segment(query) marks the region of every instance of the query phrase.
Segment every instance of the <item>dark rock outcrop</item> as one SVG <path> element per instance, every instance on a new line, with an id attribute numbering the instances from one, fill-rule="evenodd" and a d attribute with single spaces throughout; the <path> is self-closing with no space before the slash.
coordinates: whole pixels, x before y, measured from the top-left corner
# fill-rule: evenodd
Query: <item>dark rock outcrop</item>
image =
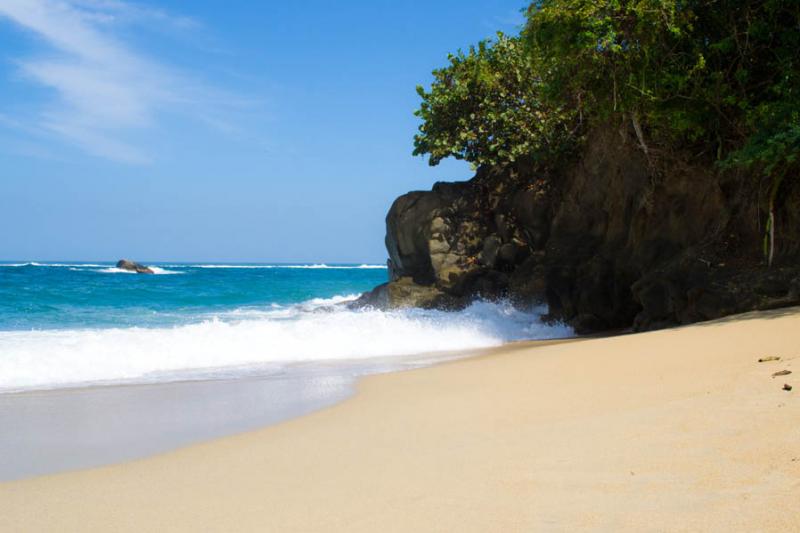
<path id="1" fill-rule="evenodd" d="M 768 268 L 763 258 L 764 196 L 758 176 L 720 172 L 713 163 L 683 154 L 642 153 L 631 131 L 608 127 L 592 131 L 576 161 L 558 173 L 538 174 L 531 162 L 479 169 L 475 177 L 468 182 L 435 184 L 431 191 L 411 192 L 396 199 L 387 216 L 386 246 L 389 253 L 390 282 L 361 299 L 363 303 L 386 306 L 459 307 L 475 297 L 507 297 L 521 304 L 547 302 L 552 319 L 567 321 L 581 332 L 622 328 L 649 329 L 716 318 L 732 313 L 798 304 L 800 296 L 800 188 L 791 182 L 784 185 L 776 216 L 778 239 L 774 265 Z"/>
<path id="2" fill-rule="evenodd" d="M 424 285 L 416 283 L 409 277 L 403 277 L 391 282 L 384 283 L 365 293 L 350 306 L 355 307 L 374 307 L 382 309 L 391 308 L 457 309 L 465 306 L 471 299 L 464 297 L 459 298 L 445 293 L 434 285 Z"/>
<path id="3" fill-rule="evenodd" d="M 154 271 L 150 268 L 146 266 L 136 262 L 125 259 L 122 259 L 117 262 L 116 266 L 117 268 L 134 272 L 141 274 L 154 274 Z"/>

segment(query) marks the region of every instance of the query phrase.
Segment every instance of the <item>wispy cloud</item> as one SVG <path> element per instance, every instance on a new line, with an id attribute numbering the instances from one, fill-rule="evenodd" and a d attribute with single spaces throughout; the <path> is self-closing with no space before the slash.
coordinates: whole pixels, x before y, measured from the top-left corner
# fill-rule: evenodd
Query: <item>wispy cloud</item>
<path id="1" fill-rule="evenodd" d="M 129 23 L 134 22 L 153 22 L 177 29 L 197 29 L 202 25 L 196 20 L 186 16 L 173 14 L 158 8 L 133 4 L 118 0 L 72 0 L 71 4 L 87 11 L 88 16 L 99 22 L 113 23 L 121 21 Z"/>
<path id="2" fill-rule="evenodd" d="M 40 129 L 54 134 L 94 155 L 128 163 L 147 163 L 150 157 L 144 147 L 130 140 L 131 136 L 158 125 L 159 118 L 165 113 L 177 114 L 200 120 L 205 124 L 224 123 L 215 113 L 215 105 L 231 99 L 178 71 L 139 52 L 114 33 L 121 24 L 137 24 L 160 25 L 166 28 L 187 29 L 199 27 L 198 23 L 189 18 L 172 15 L 164 11 L 117 0 L 1 0 L 0 17 L 5 17 L 34 34 L 46 43 L 51 50 L 50 54 L 16 59 L 20 70 L 25 78 L 53 90 L 55 96 L 33 119 Z"/>

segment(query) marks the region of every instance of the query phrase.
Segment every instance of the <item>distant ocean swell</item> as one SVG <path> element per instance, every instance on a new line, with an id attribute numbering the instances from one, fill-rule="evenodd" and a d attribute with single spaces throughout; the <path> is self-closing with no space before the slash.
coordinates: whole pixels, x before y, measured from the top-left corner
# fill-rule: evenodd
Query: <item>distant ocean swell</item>
<path id="1" fill-rule="evenodd" d="M 358 269 L 386 269 L 386 265 L 377 265 L 365 264 L 349 266 L 341 265 L 329 265 L 322 263 L 318 264 L 281 265 L 230 265 L 222 264 L 218 265 L 210 264 L 206 264 L 192 265 L 197 268 L 210 268 L 233 269 L 278 269 L 282 268 L 289 269 L 341 269 L 345 270 Z M 165 265 L 178 267 L 182 265 Z"/>
<path id="2" fill-rule="evenodd" d="M 314 264 L 180 264 L 163 264 L 159 266 L 149 265 L 155 274 L 172 274 L 183 273 L 178 270 L 182 267 L 205 269 L 297 269 L 324 270 L 324 269 L 337 270 L 386 270 L 386 265 L 363 264 L 357 265 L 330 265 L 322 263 Z M 0 263 L 0 268 L 40 267 L 47 268 L 68 268 L 75 271 L 84 271 L 89 270 L 102 273 L 114 273 L 131 274 L 136 272 L 121 269 L 108 265 L 92 263 L 51 263 L 23 262 L 21 263 Z"/>
<path id="3" fill-rule="evenodd" d="M 325 299 L 320 297 L 294 305 L 272 305 L 265 309 L 236 309 L 211 315 L 198 322 L 167 327 L 142 327 L 17 331 L 0 331 L 0 392 L 99 384 L 160 382 L 200 377 L 207 378 L 280 372 L 293 363 L 373 358 L 488 347 L 519 339 L 565 337 L 572 333 L 567 327 L 542 325 L 536 313 L 524 313 L 505 303 L 477 302 L 460 313 L 416 310 L 384 312 L 373 310 L 350 310 L 340 304 L 356 297 L 351 295 Z"/>

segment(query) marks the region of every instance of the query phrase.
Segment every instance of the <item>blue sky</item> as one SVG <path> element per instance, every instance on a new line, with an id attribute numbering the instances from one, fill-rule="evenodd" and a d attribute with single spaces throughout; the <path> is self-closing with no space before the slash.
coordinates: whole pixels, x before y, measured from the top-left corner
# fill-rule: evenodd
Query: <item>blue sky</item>
<path id="1" fill-rule="evenodd" d="M 496 30 L 514 32 L 522 21 L 520 0 L 350 1 L 191 1 L 132 2 L 116 0 L 1 0 L 0 15 L 0 260 L 114 260 L 123 256 L 148 261 L 275 261 L 384 262 L 384 216 L 394 197 L 409 190 L 429 188 L 435 181 L 469 178 L 469 166 L 449 160 L 434 168 L 410 154 L 418 120 L 412 114 L 418 103 L 415 85 L 429 83 L 431 69 L 444 65 L 447 53 L 493 35 Z"/>

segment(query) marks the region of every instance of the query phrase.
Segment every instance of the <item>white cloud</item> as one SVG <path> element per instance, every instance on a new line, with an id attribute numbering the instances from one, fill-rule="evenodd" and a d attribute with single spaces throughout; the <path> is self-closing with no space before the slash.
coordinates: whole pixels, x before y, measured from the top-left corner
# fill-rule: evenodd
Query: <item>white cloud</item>
<path id="1" fill-rule="evenodd" d="M 89 16 L 100 22 L 115 22 L 119 21 L 136 22 L 144 21 L 160 23 L 174 28 L 191 29 L 201 27 L 197 21 L 189 17 L 175 15 L 157 8 L 136 5 L 117 0 L 72 0 L 72 4 L 85 9 L 89 11 Z"/>
<path id="2" fill-rule="evenodd" d="M 190 19 L 116 0 L 1 0 L 0 5 L 0 19 L 4 16 L 42 39 L 56 53 L 18 59 L 19 69 L 26 78 L 53 90 L 56 96 L 34 119 L 41 129 L 56 135 L 92 154 L 126 163 L 145 163 L 150 159 L 145 149 L 128 139 L 131 135 L 156 126 L 163 113 L 174 113 L 197 119 L 206 123 L 220 120 L 216 117 L 212 118 L 214 106 L 223 98 L 196 80 L 190 80 L 178 72 L 139 53 L 113 33 L 120 24 L 146 24 L 174 28 L 192 28 L 198 25 Z"/>

